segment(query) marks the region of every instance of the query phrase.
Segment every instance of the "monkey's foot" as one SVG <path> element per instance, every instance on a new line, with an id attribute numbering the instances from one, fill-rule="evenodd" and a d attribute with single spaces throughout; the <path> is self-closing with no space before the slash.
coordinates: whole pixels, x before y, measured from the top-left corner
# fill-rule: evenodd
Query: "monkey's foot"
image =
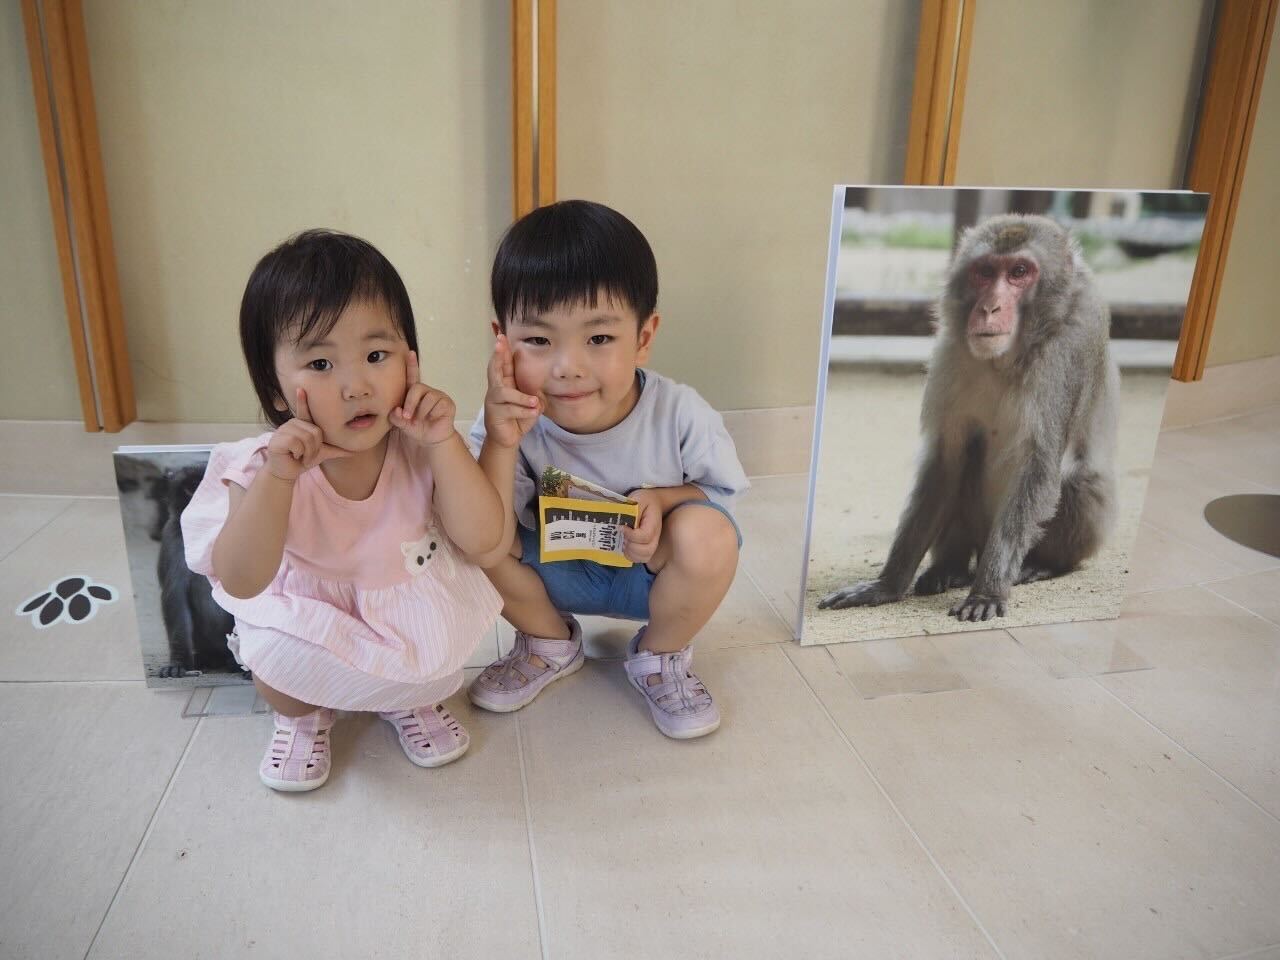
<path id="1" fill-rule="evenodd" d="M 863 581 L 835 591 L 820 599 L 818 609 L 839 609 L 854 606 L 874 606 L 896 601 L 901 599 L 902 594 L 891 590 L 879 581 Z"/>
<path id="2" fill-rule="evenodd" d="M 1018 576 L 1014 581 L 1014 585 L 1029 583 L 1052 578 L 1058 575 L 1058 571 L 1025 561 Z"/>
<path id="3" fill-rule="evenodd" d="M 963 571 L 947 569 L 935 566 L 931 566 L 923 572 L 916 581 L 914 588 L 914 594 L 923 596 L 942 593 L 952 588 L 970 585 L 973 581 L 973 577 L 967 568 Z"/>
<path id="4" fill-rule="evenodd" d="M 1006 599 L 984 596 L 971 593 L 966 599 L 953 606 L 949 612 L 959 620 L 972 622 L 985 621 L 994 617 L 1004 617 Z"/>

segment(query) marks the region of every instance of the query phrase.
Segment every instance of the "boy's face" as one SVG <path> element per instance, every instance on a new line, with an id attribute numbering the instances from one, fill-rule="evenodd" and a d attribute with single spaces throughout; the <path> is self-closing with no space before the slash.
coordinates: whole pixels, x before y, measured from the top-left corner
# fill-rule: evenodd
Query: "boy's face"
<path id="1" fill-rule="evenodd" d="M 296 416 L 297 388 L 304 389 L 312 421 L 321 428 L 326 443 L 355 452 L 374 449 L 390 432 L 389 412 L 403 402 L 406 392 L 406 373 L 409 348 L 386 307 L 379 302 L 351 302 L 328 334 L 295 344 L 286 340 L 278 343 L 275 354 L 276 373 L 289 410 Z"/>
<path id="2" fill-rule="evenodd" d="M 512 346 L 517 388 L 544 399 L 544 413 L 557 425 L 573 433 L 589 434 L 604 431 L 622 421 L 632 411 L 639 396 L 635 370 L 647 361 L 660 319 L 656 313 L 640 322 L 632 308 L 602 295 L 594 308 L 581 304 L 560 307 L 509 321 L 505 332 Z"/>

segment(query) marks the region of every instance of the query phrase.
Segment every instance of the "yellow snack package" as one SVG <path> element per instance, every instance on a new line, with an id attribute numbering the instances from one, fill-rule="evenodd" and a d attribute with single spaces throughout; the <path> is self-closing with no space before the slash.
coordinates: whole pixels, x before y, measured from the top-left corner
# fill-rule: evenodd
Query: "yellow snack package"
<path id="1" fill-rule="evenodd" d="M 539 561 L 543 563 L 570 560 L 587 560 L 613 567 L 630 567 L 633 563 L 623 555 L 622 527 L 635 527 L 639 510 L 636 502 L 622 495 L 550 466 L 541 474 L 538 504 L 540 535 Z"/>

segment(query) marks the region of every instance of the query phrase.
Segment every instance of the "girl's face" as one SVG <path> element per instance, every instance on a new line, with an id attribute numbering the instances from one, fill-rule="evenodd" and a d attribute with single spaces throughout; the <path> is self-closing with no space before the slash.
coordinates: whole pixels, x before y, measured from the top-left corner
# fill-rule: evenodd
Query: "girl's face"
<path id="1" fill-rule="evenodd" d="M 386 307 L 379 302 L 352 302 L 326 335 L 294 344 L 287 339 L 276 344 L 275 370 L 289 410 L 296 416 L 298 388 L 304 390 L 312 421 L 321 428 L 326 443 L 355 453 L 376 448 L 390 431 L 389 413 L 405 399 L 409 349 Z"/>

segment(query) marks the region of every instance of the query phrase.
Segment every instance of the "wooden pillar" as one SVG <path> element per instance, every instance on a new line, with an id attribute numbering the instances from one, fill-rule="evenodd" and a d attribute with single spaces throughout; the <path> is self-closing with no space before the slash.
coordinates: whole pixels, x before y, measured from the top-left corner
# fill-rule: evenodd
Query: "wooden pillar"
<path id="1" fill-rule="evenodd" d="M 136 407 L 123 320 L 90 73 L 81 0 L 22 0 L 23 17 L 56 244 L 85 429 L 117 431 L 136 418 Z"/>
<path id="2" fill-rule="evenodd" d="M 514 214 L 517 219 L 537 207 L 554 201 L 556 194 L 556 130 L 555 117 L 556 95 L 556 0 L 512 0 L 513 152 L 513 188 Z"/>

